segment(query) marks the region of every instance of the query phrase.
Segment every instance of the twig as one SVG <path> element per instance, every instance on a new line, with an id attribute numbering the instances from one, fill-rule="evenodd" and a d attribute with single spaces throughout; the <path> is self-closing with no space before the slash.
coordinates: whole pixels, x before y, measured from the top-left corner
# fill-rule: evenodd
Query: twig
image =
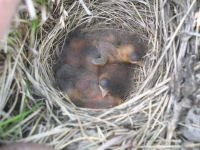
<path id="1" fill-rule="evenodd" d="M 91 11 L 88 9 L 83 0 L 79 0 L 80 3 L 83 7 L 88 15 L 92 15 Z"/>
<path id="2" fill-rule="evenodd" d="M 120 140 L 123 139 L 123 136 L 118 136 L 116 137 L 115 137 L 108 141 L 104 144 L 103 144 L 96 150 L 103 150 L 108 148 Z"/>

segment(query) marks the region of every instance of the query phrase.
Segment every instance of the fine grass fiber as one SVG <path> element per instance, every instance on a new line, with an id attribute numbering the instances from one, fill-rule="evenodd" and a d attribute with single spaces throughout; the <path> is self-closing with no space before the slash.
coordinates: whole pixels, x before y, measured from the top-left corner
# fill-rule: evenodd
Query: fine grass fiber
<path id="1" fill-rule="evenodd" d="M 183 81 L 179 79 L 182 68 L 186 69 L 186 73 L 188 67 L 183 67 L 183 62 L 192 58 L 194 63 L 191 64 L 196 66 L 196 70 L 199 69 L 199 28 L 195 23 L 195 14 L 200 5 L 198 0 L 173 1 L 157 0 L 85 0 L 73 1 L 75 0 L 35 0 L 30 3 L 25 3 L 21 2 L 15 15 L 8 34 L 5 38 L 5 40 L 0 51 L 0 134 L 0 143 L 3 145 L 18 142 L 28 142 L 39 143 L 51 146 L 57 149 L 77 149 L 81 150 L 94 149 L 102 150 L 107 149 L 121 150 L 130 149 L 153 149 L 192 148 L 200 146 L 198 141 L 193 142 L 182 134 L 184 123 L 179 121 L 185 119 L 181 116 L 183 111 L 182 107 L 186 105 L 183 97 L 190 97 L 177 92 L 181 87 Z M 124 103 L 114 108 L 97 110 L 77 107 L 71 102 L 70 98 L 65 96 L 59 91 L 54 88 L 55 79 L 52 67 L 56 64 L 56 59 L 61 53 L 61 48 L 69 34 L 78 29 L 84 32 L 93 32 L 96 30 L 106 30 L 113 29 L 137 34 L 145 43 L 148 48 L 147 52 L 143 60 L 143 66 L 135 68 L 132 76 L 134 81 L 131 90 L 131 94 Z M 199 74 L 198 70 L 193 74 Z"/>

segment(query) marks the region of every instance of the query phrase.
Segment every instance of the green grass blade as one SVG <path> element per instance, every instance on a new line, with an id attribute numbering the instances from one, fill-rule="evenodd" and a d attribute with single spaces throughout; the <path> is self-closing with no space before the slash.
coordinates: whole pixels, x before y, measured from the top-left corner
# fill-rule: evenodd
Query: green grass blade
<path id="1" fill-rule="evenodd" d="M 38 107 L 42 105 L 43 104 L 45 103 L 41 102 L 37 104 L 29 110 L 25 112 L 15 116 L 11 118 L 0 123 L 0 127 L 7 125 L 10 123 L 11 123 L 21 118 L 25 117 L 31 113 L 38 109 Z"/>

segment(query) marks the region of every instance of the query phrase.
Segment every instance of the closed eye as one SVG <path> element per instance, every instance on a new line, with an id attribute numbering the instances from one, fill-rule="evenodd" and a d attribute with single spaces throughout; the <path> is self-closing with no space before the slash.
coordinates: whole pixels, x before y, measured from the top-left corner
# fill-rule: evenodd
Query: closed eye
<path id="1" fill-rule="evenodd" d="M 135 61 L 137 61 L 139 58 L 137 54 L 135 53 L 137 52 L 132 52 L 128 55 L 130 59 L 130 60 Z"/>
<path id="2" fill-rule="evenodd" d="M 95 58 L 99 58 L 100 56 L 99 50 L 95 47 L 93 47 L 92 52 L 92 56 Z"/>
<path id="3" fill-rule="evenodd" d="M 106 79 L 105 77 L 101 79 L 100 82 L 100 86 L 104 87 L 103 88 L 107 87 L 109 82 L 107 78 Z"/>

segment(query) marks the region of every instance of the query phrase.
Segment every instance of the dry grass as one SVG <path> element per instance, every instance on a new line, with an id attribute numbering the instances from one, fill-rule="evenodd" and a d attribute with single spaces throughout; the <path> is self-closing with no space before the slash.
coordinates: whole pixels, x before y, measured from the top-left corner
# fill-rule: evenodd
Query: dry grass
<path id="1" fill-rule="evenodd" d="M 90 149 L 121 149 L 145 148 L 158 149 L 175 148 L 180 149 L 183 143 L 185 148 L 199 147 L 200 143 L 184 143 L 184 139 L 176 133 L 176 129 L 179 113 L 178 109 L 174 111 L 173 106 L 175 101 L 169 93 L 170 89 L 169 84 L 176 75 L 185 54 L 193 50 L 188 49 L 192 44 L 189 39 L 192 37 L 199 38 L 199 33 L 195 32 L 193 24 L 194 15 L 198 1 L 194 0 L 189 0 L 181 1 L 177 0 L 171 1 L 157 0 L 153 1 L 149 0 L 121 0 L 117 1 L 113 0 L 108 1 L 104 0 L 91 1 L 70 1 L 58 0 L 54 2 L 49 0 L 45 4 L 43 0 L 33 3 L 38 15 L 38 26 L 35 34 L 34 24 L 37 19 L 31 21 L 26 8 L 26 4 L 21 4 L 13 22 L 11 30 L 3 50 L 0 51 L 0 84 L 0 122 L 4 122 L 19 114 L 23 114 L 41 102 L 43 103 L 27 115 L 23 115 L 17 119 L 3 126 L 0 126 L 1 134 L 7 131 L 5 135 L 0 137 L 0 142 L 6 144 L 16 142 L 34 142 L 41 143 L 52 146 L 56 149 L 79 149 L 83 150 Z M 69 101 L 62 101 L 63 96 L 60 92 L 53 88 L 54 78 L 52 67 L 54 65 L 56 56 L 60 55 L 60 49 L 67 34 L 78 28 L 87 31 L 112 28 L 120 30 L 124 30 L 139 34 L 143 40 L 148 41 L 148 53 L 146 54 L 143 67 L 139 68 L 133 76 L 137 78 L 137 82 L 132 86 L 138 90 L 130 95 L 132 96 L 123 104 L 114 108 L 106 110 L 94 110 L 83 108 L 78 108 Z M 84 9 L 80 2 L 84 2 L 87 8 Z"/>

